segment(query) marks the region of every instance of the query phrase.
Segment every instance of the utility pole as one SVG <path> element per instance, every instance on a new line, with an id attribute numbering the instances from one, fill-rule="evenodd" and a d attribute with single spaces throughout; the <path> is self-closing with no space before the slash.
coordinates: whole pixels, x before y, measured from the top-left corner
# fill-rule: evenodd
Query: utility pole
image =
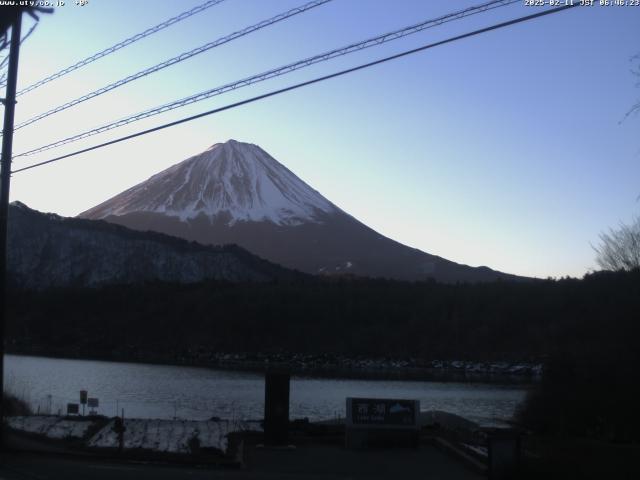
<path id="1" fill-rule="evenodd" d="M 3 101 L 4 105 L 4 123 L 0 164 L 0 395 L 0 428 L 2 428 L 4 420 L 4 369 L 5 331 L 7 300 L 7 225 L 12 153 L 12 145 L 14 125 L 14 119 L 19 52 L 21 37 L 21 24 L 22 10 L 16 8 L 9 11 L 14 14 L 11 30 L 11 36 L 6 93 L 6 97 Z M 4 438 L 0 433 L 0 450 L 4 450 Z"/>

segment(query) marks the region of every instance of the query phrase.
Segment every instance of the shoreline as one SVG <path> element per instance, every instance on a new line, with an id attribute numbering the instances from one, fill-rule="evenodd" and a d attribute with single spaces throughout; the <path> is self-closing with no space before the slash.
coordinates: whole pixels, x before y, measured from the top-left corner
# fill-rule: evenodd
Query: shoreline
<path id="1" fill-rule="evenodd" d="M 294 377 L 310 378 L 327 378 L 361 380 L 436 381 L 442 382 L 507 383 L 537 383 L 543 374 L 541 364 L 524 362 L 482 362 L 451 360 L 441 360 L 425 361 L 412 359 L 407 360 L 336 356 L 328 355 L 219 353 L 207 358 L 190 358 L 182 356 L 176 359 L 161 358 L 139 355 L 135 358 L 128 356 L 73 355 L 67 352 L 27 352 L 8 349 L 7 355 L 75 360 L 191 367 L 262 374 L 271 371 L 286 371 Z"/>

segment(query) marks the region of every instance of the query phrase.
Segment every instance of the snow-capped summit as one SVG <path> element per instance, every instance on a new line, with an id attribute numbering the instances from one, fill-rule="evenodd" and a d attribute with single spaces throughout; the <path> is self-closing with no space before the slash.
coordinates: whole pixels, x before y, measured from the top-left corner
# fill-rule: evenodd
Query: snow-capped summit
<path id="1" fill-rule="evenodd" d="M 483 281 L 512 277 L 485 267 L 476 268 L 458 264 L 401 244 L 381 235 L 338 208 L 257 145 L 231 140 L 218 144 L 159 173 L 80 215 L 85 218 L 105 220 L 139 230 L 151 230 L 207 244 L 237 244 L 265 259 L 312 274 L 344 274 L 412 280 L 432 278 L 443 281 Z"/>
<path id="2" fill-rule="evenodd" d="M 183 221 L 202 215 L 214 219 L 222 215 L 230 226 L 238 221 L 269 221 L 277 225 L 295 225 L 305 222 L 319 222 L 318 213 L 330 213 L 339 209 L 319 193 L 311 188 L 290 171 L 257 145 L 230 140 L 224 143 L 217 143 L 206 150 L 157 174 L 100 205 L 83 213 L 82 217 L 103 218 L 111 215 L 120 216 L 134 212 L 152 212 L 178 217 Z"/>

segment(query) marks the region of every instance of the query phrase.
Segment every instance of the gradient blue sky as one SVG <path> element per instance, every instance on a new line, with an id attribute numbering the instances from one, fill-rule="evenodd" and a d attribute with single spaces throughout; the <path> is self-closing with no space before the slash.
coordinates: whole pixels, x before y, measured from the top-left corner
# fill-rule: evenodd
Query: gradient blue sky
<path id="1" fill-rule="evenodd" d="M 231 138 L 258 144 L 334 203 L 379 232 L 408 245 L 462 263 L 531 276 L 580 276 L 595 268 L 593 247 L 601 231 L 630 219 L 640 211 L 640 116 L 620 121 L 640 95 L 629 59 L 640 51 L 640 6 L 578 8 L 437 48 L 373 68 L 13 176 L 11 197 L 37 209 L 72 216 L 215 143 Z M 338 0 L 213 50 L 16 132 L 14 154 L 150 107 L 359 40 L 472 5 L 482 1 L 410 0 Z M 229 0 L 20 98 L 15 115 L 18 122 L 172 56 L 306 2 L 302 0 Z M 21 51 L 19 88 L 195 5 L 202 0 L 166 1 L 91 0 L 83 8 L 69 0 L 51 16 L 44 17 Z M 15 168 L 198 112 L 510 18 L 539 11 L 521 3 L 436 28 L 184 108 L 15 163 Z M 25 32 L 33 21 L 25 19 Z"/>

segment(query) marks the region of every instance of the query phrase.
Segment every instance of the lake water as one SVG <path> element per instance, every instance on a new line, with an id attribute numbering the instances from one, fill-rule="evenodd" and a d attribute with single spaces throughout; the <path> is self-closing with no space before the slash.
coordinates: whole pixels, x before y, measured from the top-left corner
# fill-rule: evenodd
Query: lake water
<path id="1" fill-rule="evenodd" d="M 41 357 L 5 355 L 5 388 L 30 404 L 34 410 L 43 413 L 56 413 L 60 410 L 65 411 L 67 402 L 79 403 L 79 390 L 88 390 L 89 396 L 99 398 L 99 413 L 111 416 L 123 409 L 127 418 L 174 418 L 203 420 L 215 416 L 227 419 L 259 419 L 263 417 L 264 405 L 264 378 L 261 374 L 190 367 L 47 358 Z M 499 424 L 512 417 L 517 406 L 525 397 L 528 386 L 520 384 L 497 384 L 454 382 L 368 380 L 312 378 L 294 376 L 291 381 L 290 418 L 328 419 L 345 415 L 345 397 L 403 398 L 420 400 L 421 410 L 442 410 L 457 414 L 485 425 Z"/>

